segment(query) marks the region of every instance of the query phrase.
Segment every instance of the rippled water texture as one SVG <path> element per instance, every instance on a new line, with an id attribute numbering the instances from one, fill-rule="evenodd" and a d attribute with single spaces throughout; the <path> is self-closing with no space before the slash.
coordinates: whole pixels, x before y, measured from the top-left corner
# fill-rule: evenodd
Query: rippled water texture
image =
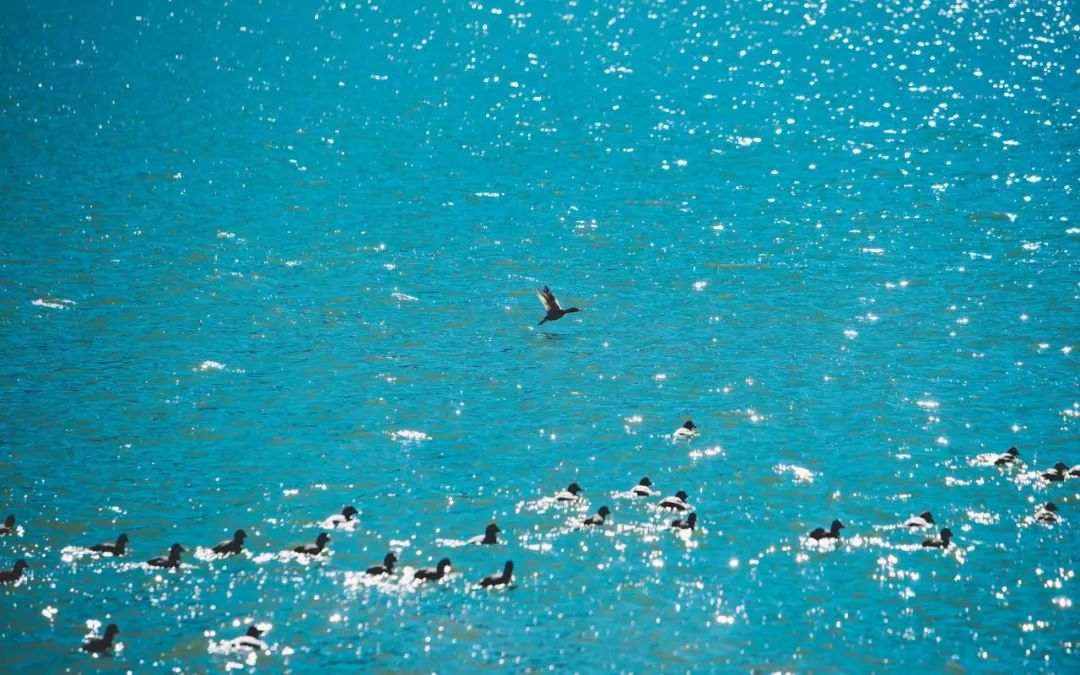
<path id="1" fill-rule="evenodd" d="M 1058 462 L 1080 466 L 1077 172 L 1080 19 L 1072 2 L 511 2 L 14 2 L 0 3 L 0 406 L 0 516 L 16 514 L 18 532 L 0 539 L 0 568 L 24 558 L 31 568 L 17 585 L 0 585 L 0 670 L 366 671 L 687 670 L 1080 672 L 1079 478 L 1049 483 L 1038 475 Z M 360 573 L 392 551 L 412 570 L 451 558 L 451 575 L 441 583 L 409 583 L 410 571 L 376 583 Z M 312 561 L 285 551 L 315 541 L 323 519 L 353 503 L 360 524 L 332 534 L 327 553 Z M 656 502 L 682 489 L 701 520 L 692 536 L 676 537 Z M 924 510 L 956 534 L 946 551 L 920 547 L 938 528 L 910 533 L 899 524 Z M 123 649 L 96 663 L 77 646 L 115 622 Z M 535 291 L 545 285 L 581 312 L 545 325 Z M 264 624 L 267 653 L 235 654 L 225 641 Z M 472 586 L 513 559 L 515 588 L 487 591 Z M 247 555 L 221 560 L 208 547 L 246 530 Z M 131 553 L 116 560 L 84 548 L 128 533 Z M 145 567 L 177 541 L 187 547 L 179 571 Z M 810 545 L 807 532 L 843 520 L 840 544 Z M 495 518 L 502 545 L 461 546 Z M 690 417 L 701 427 L 696 439 L 673 444 L 669 434 Z M 646 474 L 662 494 L 642 500 L 624 494 Z M 586 531 L 577 524 L 603 505 L 613 512 L 606 525 Z M 567 507 L 550 499 L 576 480 L 584 502 Z M 1020 466 L 999 469 L 991 460 L 1015 444 Z M 1055 525 L 1031 519 L 1047 500 L 1060 508 Z"/>

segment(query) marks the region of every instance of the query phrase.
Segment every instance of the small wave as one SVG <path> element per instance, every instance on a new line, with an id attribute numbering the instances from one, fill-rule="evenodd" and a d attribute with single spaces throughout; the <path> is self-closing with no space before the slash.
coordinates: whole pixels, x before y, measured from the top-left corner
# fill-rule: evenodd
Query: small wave
<path id="1" fill-rule="evenodd" d="M 390 433 L 391 439 L 396 441 L 417 443 L 420 442 L 430 440 L 430 436 L 423 432 L 405 429 L 403 430 L 394 431 Z"/>
<path id="2" fill-rule="evenodd" d="M 692 459 L 700 459 L 708 457 L 712 457 L 725 454 L 724 448 L 718 445 L 698 450 L 693 450 L 689 452 L 689 457 Z"/>
<path id="3" fill-rule="evenodd" d="M 74 301 L 66 299 L 56 299 L 44 297 L 42 298 L 34 299 L 31 305 L 47 308 L 61 310 L 69 309 L 76 304 Z"/>
<path id="4" fill-rule="evenodd" d="M 215 370 L 220 371 L 225 369 L 225 364 L 211 360 L 205 360 L 195 367 L 194 371 L 203 372 L 211 370 Z"/>
<path id="5" fill-rule="evenodd" d="M 781 474 L 789 472 L 793 475 L 794 482 L 799 483 L 812 483 L 815 476 L 813 472 L 805 468 L 796 465 L 778 464 L 773 468 L 777 473 Z"/>

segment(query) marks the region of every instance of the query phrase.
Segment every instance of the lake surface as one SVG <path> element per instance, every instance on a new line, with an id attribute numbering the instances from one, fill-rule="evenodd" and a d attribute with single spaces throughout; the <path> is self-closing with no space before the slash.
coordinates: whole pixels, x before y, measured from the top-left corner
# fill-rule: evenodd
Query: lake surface
<path id="1" fill-rule="evenodd" d="M 1078 18 L 1073 3 L 745 2 L 341 2 L 15 2 L 0 5 L 0 469 L 0 516 L 16 514 L 18 532 L 0 539 L 0 568 L 28 561 L 25 580 L 0 587 L 2 670 L 226 671 L 817 671 L 1080 672 L 1079 479 L 1049 483 L 1038 476 L 1058 462 L 1080 466 L 1080 294 Z M 374 584 L 361 573 L 391 550 L 411 569 L 451 558 L 451 577 L 437 584 L 408 583 L 409 571 Z M 316 539 L 322 519 L 352 503 L 362 512 L 353 531 L 332 531 L 327 553 L 311 561 L 281 552 Z M 658 498 L 685 489 L 700 521 L 691 537 L 674 535 Z M 97 662 L 77 648 L 97 624 L 117 623 L 123 649 Z M 269 623 L 268 652 L 251 658 L 219 648 L 253 622 Z M 956 536 L 944 552 L 919 545 L 938 528 L 910 533 L 900 523 L 925 510 Z M 535 292 L 545 285 L 581 312 L 547 324 Z M 162 572 L 143 565 L 178 541 L 187 548 L 182 569 Z M 207 550 L 243 527 L 248 554 L 219 560 Z M 515 588 L 487 591 L 473 584 L 514 560 Z M 845 525 L 839 545 L 809 544 L 806 533 L 839 518 Z M 128 533 L 131 552 L 118 560 L 83 548 Z M 495 519 L 503 530 L 497 547 L 459 545 Z M 662 494 L 637 500 L 625 493 L 647 474 Z M 696 439 L 675 443 L 670 434 L 689 417 L 701 428 Z M 585 492 L 569 507 L 550 499 L 574 480 Z M 578 524 L 605 504 L 613 515 L 600 529 Z M 1056 525 L 1031 519 L 1047 500 L 1059 506 Z M 1001 469 L 991 460 L 1016 445 L 1020 466 Z"/>

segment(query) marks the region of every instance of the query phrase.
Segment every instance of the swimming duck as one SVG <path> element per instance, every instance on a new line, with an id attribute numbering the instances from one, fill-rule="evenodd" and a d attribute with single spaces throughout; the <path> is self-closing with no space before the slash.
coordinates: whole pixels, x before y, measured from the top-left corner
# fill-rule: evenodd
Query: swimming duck
<path id="1" fill-rule="evenodd" d="M 414 574 L 414 578 L 421 580 L 426 580 L 437 581 L 442 579 L 451 567 L 450 559 L 446 558 L 442 558 L 435 568 L 428 567 L 417 570 Z"/>
<path id="2" fill-rule="evenodd" d="M 344 507 L 340 514 L 335 514 L 327 518 L 325 522 L 327 527 L 337 528 L 345 525 L 353 521 L 353 517 L 357 515 L 359 511 L 350 505 L 345 507 Z"/>
<path id="3" fill-rule="evenodd" d="M 587 526 L 602 525 L 604 524 L 606 519 L 611 513 L 608 507 L 602 505 L 597 513 L 584 519 L 583 524 Z"/>
<path id="4" fill-rule="evenodd" d="M 652 496 L 658 492 L 653 488 L 653 484 L 647 476 L 641 479 L 637 485 L 632 488 L 631 493 L 635 496 L 645 497 Z"/>
<path id="5" fill-rule="evenodd" d="M 578 493 L 582 491 L 580 487 L 576 482 L 572 482 L 565 490 L 558 493 L 555 498 L 559 501 L 575 501 L 579 499 Z"/>
<path id="6" fill-rule="evenodd" d="M 927 538 L 922 543 L 922 547 L 943 548 L 948 548 L 953 534 L 951 530 L 947 527 L 942 529 L 939 538 Z"/>
<path id="7" fill-rule="evenodd" d="M 1063 463 L 1059 462 L 1051 469 L 1041 474 L 1041 477 L 1046 480 L 1052 482 L 1064 481 L 1066 477 L 1067 472 L 1069 472 L 1069 467 Z"/>
<path id="8" fill-rule="evenodd" d="M 233 651 L 260 651 L 269 649 L 268 645 L 260 638 L 265 633 L 253 624 L 246 631 L 245 635 L 229 640 L 226 646 Z"/>
<path id="9" fill-rule="evenodd" d="M 0 572 L 0 584 L 7 583 L 12 583 L 18 581 L 22 576 L 23 571 L 29 567 L 25 560 L 19 558 L 14 565 L 12 571 L 4 571 Z"/>
<path id="10" fill-rule="evenodd" d="M 671 522 L 671 528 L 679 530 L 694 530 L 696 527 L 696 523 L 697 517 L 694 511 L 687 516 L 686 520 L 676 519 Z"/>
<path id="11" fill-rule="evenodd" d="M 114 637 L 120 632 L 115 624 L 109 624 L 106 629 L 103 637 L 88 640 L 82 645 L 81 649 L 87 652 L 97 654 L 102 654 L 113 646 Z"/>
<path id="12" fill-rule="evenodd" d="M 920 515 L 911 517 L 904 522 L 904 525 L 909 528 L 916 529 L 926 528 L 935 523 L 930 512 L 925 512 Z"/>
<path id="13" fill-rule="evenodd" d="M 170 568 L 178 568 L 180 565 L 180 553 L 186 550 L 179 543 L 174 543 L 171 547 L 169 551 L 168 557 L 158 557 L 147 561 L 148 565 L 153 567 Z"/>
<path id="14" fill-rule="evenodd" d="M 510 584 L 513 570 L 513 561 L 506 561 L 503 572 L 489 575 L 483 578 L 478 584 L 482 587 L 505 586 Z"/>
<path id="15" fill-rule="evenodd" d="M 120 534 L 115 543 L 116 544 L 105 543 L 94 545 L 90 547 L 91 551 L 103 553 L 109 553 L 115 556 L 122 556 L 126 551 L 126 546 L 129 540 L 127 534 Z"/>
<path id="16" fill-rule="evenodd" d="M 538 291 L 537 295 L 546 310 L 547 314 L 538 324 L 541 325 L 547 321 L 554 321 L 560 319 L 567 314 L 581 311 L 576 307 L 572 307 L 565 310 L 562 309 L 552 291 L 546 285 L 542 291 Z"/>
<path id="17" fill-rule="evenodd" d="M 293 551 L 297 553 L 308 555 L 318 555 L 322 553 L 326 544 L 331 539 L 327 532 L 323 532 L 318 535 L 315 544 L 307 544 L 295 547 L 294 547 Z"/>
<path id="18" fill-rule="evenodd" d="M 835 519 L 832 523 L 829 531 L 819 528 L 814 529 L 809 535 L 810 538 L 815 540 L 828 539 L 839 539 L 840 535 L 838 530 L 846 528 L 841 521 Z"/>
<path id="19" fill-rule="evenodd" d="M 673 432 L 672 436 L 674 440 L 690 439 L 697 435 L 697 431 L 698 427 L 692 422 L 694 421 L 687 419 L 684 424 Z"/>
<path id="20" fill-rule="evenodd" d="M 688 498 L 688 494 L 681 490 L 673 496 L 666 497 L 659 503 L 659 508 L 670 509 L 678 511 L 685 511 L 689 508 L 686 501 Z"/>
<path id="21" fill-rule="evenodd" d="M 217 554 L 228 555 L 239 554 L 243 549 L 243 543 L 246 538 L 246 532 L 242 529 L 237 529 L 234 534 L 233 539 L 222 542 L 212 548 L 213 553 Z"/>
<path id="22" fill-rule="evenodd" d="M 366 570 L 366 574 L 374 576 L 391 575 L 398 560 L 396 555 L 392 552 L 389 552 L 384 558 L 383 564 L 370 567 Z"/>
<path id="23" fill-rule="evenodd" d="M 1058 510 L 1055 504 L 1051 502 L 1040 508 L 1036 513 L 1034 517 L 1038 521 L 1046 523 L 1053 523 L 1059 521 L 1056 513 Z"/>
<path id="24" fill-rule="evenodd" d="M 494 545 L 499 543 L 496 534 L 501 531 L 495 522 L 493 522 L 486 526 L 485 535 L 478 535 L 471 538 L 465 542 L 469 545 Z"/>
<path id="25" fill-rule="evenodd" d="M 1017 460 L 1019 454 L 1017 449 L 1015 446 L 1009 448 L 1006 452 L 1001 454 L 994 461 L 995 466 L 1002 466 L 1010 464 Z"/>
<path id="26" fill-rule="evenodd" d="M 5 520 L 3 526 L 0 526 L 0 536 L 12 534 L 14 530 L 16 520 L 14 515 L 10 513 Z"/>

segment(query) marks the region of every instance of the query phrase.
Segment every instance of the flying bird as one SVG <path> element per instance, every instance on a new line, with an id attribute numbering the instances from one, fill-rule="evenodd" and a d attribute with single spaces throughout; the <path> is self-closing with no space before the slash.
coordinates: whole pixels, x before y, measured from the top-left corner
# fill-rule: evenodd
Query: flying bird
<path id="1" fill-rule="evenodd" d="M 539 323 L 541 325 L 547 321 L 553 321 L 561 319 L 565 314 L 582 311 L 575 307 L 571 307 L 567 309 L 562 309 L 552 291 L 546 285 L 542 291 L 538 291 L 537 295 L 547 312 L 545 316 Z"/>

